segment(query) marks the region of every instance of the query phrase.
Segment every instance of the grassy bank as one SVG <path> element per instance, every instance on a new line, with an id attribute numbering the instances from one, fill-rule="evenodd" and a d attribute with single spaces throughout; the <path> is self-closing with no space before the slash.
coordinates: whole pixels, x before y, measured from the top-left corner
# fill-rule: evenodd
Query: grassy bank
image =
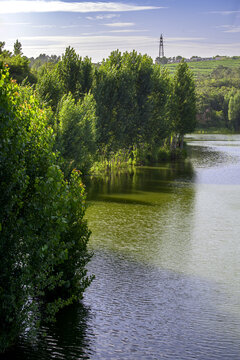
<path id="1" fill-rule="evenodd" d="M 144 166 L 164 162 L 174 161 L 178 159 L 184 159 L 186 156 L 186 149 L 184 145 L 184 149 L 177 148 L 173 150 L 166 146 L 157 148 L 150 152 L 148 148 L 143 145 L 138 148 L 131 150 L 121 150 L 116 153 L 111 153 L 107 156 L 99 156 L 98 160 L 94 162 L 94 163 L 90 171 L 90 175 L 95 175 L 103 173 L 114 172 L 124 170 L 129 170 L 129 168 L 136 166 Z"/>
<path id="2" fill-rule="evenodd" d="M 194 133 L 195 134 L 221 134 L 226 135 L 231 134 L 235 134 L 237 133 L 233 130 L 226 128 L 217 128 L 211 127 L 213 128 L 203 129 L 196 129 Z"/>

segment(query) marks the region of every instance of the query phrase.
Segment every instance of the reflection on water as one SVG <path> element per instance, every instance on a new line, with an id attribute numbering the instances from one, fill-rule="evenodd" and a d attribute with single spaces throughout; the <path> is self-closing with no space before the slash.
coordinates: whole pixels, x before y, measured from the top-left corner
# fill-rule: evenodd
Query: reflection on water
<path id="1" fill-rule="evenodd" d="M 193 168 L 190 161 L 179 161 L 181 162 L 161 164 L 163 166 L 147 167 L 135 168 L 126 173 L 112 174 L 97 178 L 91 179 L 88 189 L 88 197 L 89 201 L 94 200 L 94 202 L 99 200 L 104 201 L 109 201 L 135 203 L 141 202 L 141 199 L 145 199 L 147 204 L 155 204 L 157 200 L 161 198 L 164 193 L 168 194 L 174 192 L 176 185 L 180 186 L 187 182 L 191 181 L 194 175 Z M 151 199 L 151 194 L 155 195 Z M 174 183 L 174 187 L 170 185 Z"/>
<path id="2" fill-rule="evenodd" d="M 114 252 L 121 252 L 142 263 L 148 263 L 160 265 L 168 264 L 167 268 L 172 269 L 171 263 L 173 260 L 179 271 L 186 263 L 182 261 L 186 254 L 184 250 L 188 246 L 191 236 L 194 199 L 194 187 L 189 183 L 195 176 L 190 162 L 174 164 L 168 164 L 162 167 L 144 168 L 137 168 L 134 174 L 130 174 L 128 180 L 126 188 L 116 185 L 126 181 L 127 174 L 111 177 L 105 181 L 98 179 L 92 183 L 92 190 L 88 199 L 92 199 L 92 191 L 95 195 L 95 185 L 98 189 L 97 194 L 89 207 L 87 216 L 93 232 L 90 246 L 94 249 L 110 249 Z M 171 255 L 174 250 L 174 257 Z"/>
<path id="3" fill-rule="evenodd" d="M 215 136 L 193 136 L 188 139 L 189 144 L 190 160 L 153 167 L 138 168 L 126 174 L 116 174 L 108 177 L 91 180 L 88 190 L 89 207 L 86 214 L 93 234 L 89 245 L 95 254 L 89 266 L 89 271 L 95 274 L 96 278 L 86 293 L 82 305 L 67 309 L 60 314 L 56 325 L 42 329 L 35 344 L 31 347 L 23 338 L 13 352 L 16 359 L 102 359 L 168 359 L 188 360 L 192 359 L 207 360 L 240 360 L 240 310 L 239 306 L 240 290 L 240 244 L 239 240 L 240 226 L 239 218 L 240 210 L 240 136 Z M 47 335 L 42 337 L 45 330 Z"/>
<path id="4" fill-rule="evenodd" d="M 58 314 L 56 323 L 46 326 L 42 326 L 35 340 L 31 344 L 23 335 L 18 344 L 15 348 L 4 355 L 4 360 L 29 360 L 36 359 L 40 360 L 44 359 L 48 360 L 53 359 L 75 360 L 80 359 L 90 359 L 92 354 L 90 337 L 92 332 L 91 330 L 91 326 L 87 325 L 91 316 L 89 309 L 84 304 L 78 304 L 67 308 Z"/>

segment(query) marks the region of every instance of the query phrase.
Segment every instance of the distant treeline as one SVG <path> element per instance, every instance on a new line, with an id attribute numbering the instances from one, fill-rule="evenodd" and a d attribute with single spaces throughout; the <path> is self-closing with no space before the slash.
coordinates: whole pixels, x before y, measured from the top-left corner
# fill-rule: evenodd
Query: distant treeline
<path id="1" fill-rule="evenodd" d="M 200 77 L 197 83 L 197 105 L 198 113 L 197 117 L 198 121 L 198 128 L 203 129 L 227 129 L 239 132 L 240 130 L 240 67 L 232 68 L 220 65 L 220 66 L 213 70 L 211 74 L 204 77 Z"/>

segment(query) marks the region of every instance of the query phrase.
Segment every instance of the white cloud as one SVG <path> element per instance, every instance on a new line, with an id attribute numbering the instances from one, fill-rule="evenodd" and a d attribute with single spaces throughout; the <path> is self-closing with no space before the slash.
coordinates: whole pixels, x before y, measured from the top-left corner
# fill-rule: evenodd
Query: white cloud
<path id="1" fill-rule="evenodd" d="M 215 26 L 215 28 L 229 28 L 233 26 L 231 25 L 218 25 L 220 26 Z"/>
<path id="2" fill-rule="evenodd" d="M 30 27 L 35 28 L 41 28 L 39 29 L 48 28 L 56 28 L 56 25 L 49 25 L 45 24 L 41 24 L 39 25 L 33 25 Z"/>
<path id="3" fill-rule="evenodd" d="M 67 46 L 73 46 L 77 52 L 82 56 L 88 56 L 92 58 L 94 62 L 100 61 L 104 58 L 108 57 L 111 51 L 118 49 L 121 51 L 131 51 L 134 49 L 142 54 L 147 53 L 154 59 L 158 56 L 159 39 L 157 37 L 133 34 L 129 35 L 119 34 L 109 34 L 116 29 L 108 31 L 108 35 L 100 35 L 100 33 L 86 33 L 79 36 L 38 36 L 18 37 L 19 41 L 22 43 L 24 54 L 29 57 L 33 56 L 37 56 L 42 52 L 49 54 L 61 55 L 65 50 Z M 170 38 L 166 38 L 165 45 L 165 53 L 167 57 L 181 55 L 185 57 L 190 57 L 195 54 L 204 57 L 213 56 L 217 54 L 230 56 L 239 55 L 240 49 L 240 42 L 216 43 L 210 42 L 203 38 L 185 37 L 174 37 Z M 9 39 L 9 46 L 14 44 L 15 38 Z"/>
<path id="4" fill-rule="evenodd" d="M 81 25 L 63 25 L 59 27 L 63 29 L 72 28 L 76 28 L 80 26 Z"/>
<path id="5" fill-rule="evenodd" d="M 128 33 L 135 32 L 133 33 L 138 32 L 146 32 L 150 30 L 142 30 L 126 29 L 119 29 L 117 30 L 111 30 L 107 32 L 110 33 Z"/>
<path id="6" fill-rule="evenodd" d="M 19 13 L 29 13 L 56 12 L 77 12 L 81 13 L 96 12 L 117 12 L 136 11 L 157 9 L 161 9 L 163 7 L 150 6 L 134 5 L 117 2 L 72 2 L 36 0 L 28 1 L 14 0 L 5 1 L 1 1 L 0 14 Z"/>
<path id="7" fill-rule="evenodd" d="M 110 19 L 115 18 L 121 16 L 117 14 L 105 14 L 105 15 L 89 16 L 86 17 L 86 19 L 91 20 L 99 20 Z"/>
<path id="8" fill-rule="evenodd" d="M 95 17 L 97 20 L 110 19 L 115 18 L 121 16 L 117 14 L 107 14 L 105 15 L 98 15 Z"/>
<path id="9" fill-rule="evenodd" d="M 216 26 L 216 28 L 223 29 L 221 30 L 225 33 L 239 33 L 240 31 L 240 26 L 230 25 L 219 25 L 221 26 Z"/>
<path id="10" fill-rule="evenodd" d="M 30 49 L 32 45 L 34 50 L 36 46 L 43 46 L 43 43 L 46 48 L 51 48 L 53 53 L 54 49 L 60 48 L 65 49 L 68 45 L 72 46 L 77 49 L 80 48 L 83 50 L 90 51 L 96 49 L 104 50 L 106 51 L 110 49 L 111 51 L 117 48 L 126 50 L 132 48 L 141 46 L 142 47 L 147 46 L 145 47 L 154 46 L 156 39 L 152 37 L 148 36 L 139 36 L 135 35 L 129 36 L 105 35 L 99 35 L 85 34 L 85 36 L 25 36 L 19 37 L 24 49 L 29 46 Z"/>
<path id="11" fill-rule="evenodd" d="M 103 41 L 120 41 L 124 44 L 125 42 L 138 41 L 149 41 L 149 39 L 154 40 L 155 42 L 156 39 L 152 37 L 142 37 L 136 36 L 138 37 L 132 36 L 128 37 L 124 36 L 123 37 L 115 36 L 90 36 L 92 37 L 86 36 L 23 36 L 18 38 L 20 39 L 18 40 L 27 41 L 34 41 L 32 42 L 40 41 L 44 41 L 50 43 L 54 42 L 59 43 L 66 43 L 70 44 L 81 43 L 86 43 L 98 41 L 100 42 Z"/>
<path id="12" fill-rule="evenodd" d="M 31 23 L 25 22 L 4 22 L 3 25 L 10 26 L 20 26 L 27 25 L 31 25 Z"/>
<path id="13" fill-rule="evenodd" d="M 167 37 L 167 42 L 171 42 L 186 41 L 202 41 L 206 39 L 207 38 L 201 37 L 173 37 L 171 38 L 170 36 L 168 39 Z"/>
<path id="14" fill-rule="evenodd" d="M 240 26 L 234 26 L 230 28 L 229 28 L 223 32 L 227 33 L 239 33 L 240 31 Z"/>
<path id="15" fill-rule="evenodd" d="M 117 22 L 119 23 L 106 23 L 103 25 L 110 27 L 121 27 L 134 26 L 135 24 L 136 23 L 129 22 L 125 22 L 127 23 L 121 22 L 123 23 Z"/>
<path id="16" fill-rule="evenodd" d="M 213 14 L 228 15 L 238 14 L 240 13 L 240 9 L 239 11 L 214 11 L 208 12 Z"/>

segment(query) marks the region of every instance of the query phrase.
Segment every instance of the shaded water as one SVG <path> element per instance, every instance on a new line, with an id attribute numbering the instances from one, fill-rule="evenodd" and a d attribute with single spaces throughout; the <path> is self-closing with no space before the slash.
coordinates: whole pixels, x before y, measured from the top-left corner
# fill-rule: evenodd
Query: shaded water
<path id="1" fill-rule="evenodd" d="M 196 136 L 188 137 L 189 157 L 186 161 L 153 167 L 136 168 L 132 173 L 92 181 L 89 191 L 89 207 L 87 215 L 92 233 L 90 248 L 94 250 L 94 256 L 88 270 L 96 275 L 96 279 L 86 292 L 82 305 L 66 309 L 59 317 L 56 325 L 41 331 L 35 344 L 30 346 L 23 338 L 14 350 L 15 359 L 175 359 L 183 360 L 194 359 L 208 360 L 213 359 L 240 359 L 240 172 L 240 135 L 226 136 Z M 41 334 L 46 331 L 46 338 Z"/>

